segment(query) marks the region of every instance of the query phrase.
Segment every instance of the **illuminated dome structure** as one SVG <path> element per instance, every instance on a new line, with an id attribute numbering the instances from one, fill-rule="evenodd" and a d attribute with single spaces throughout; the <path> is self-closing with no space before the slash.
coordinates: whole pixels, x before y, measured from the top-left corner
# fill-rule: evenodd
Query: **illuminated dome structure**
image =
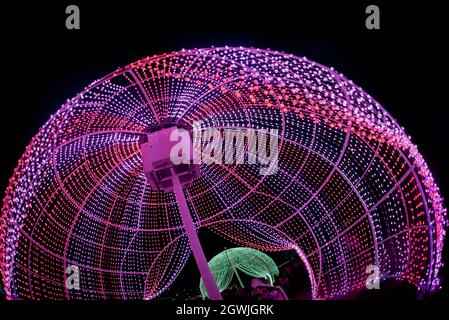
<path id="1" fill-rule="evenodd" d="M 399 279 L 417 286 L 420 290 L 431 293 L 439 288 L 438 272 L 442 264 L 441 255 L 447 221 L 441 197 L 426 163 L 402 128 L 374 99 L 335 70 L 303 58 L 268 50 L 226 47 L 182 51 L 145 58 L 122 68 L 93 83 L 75 97 L 69 100 L 52 116 L 31 141 L 12 176 L 3 203 L 1 224 L 0 265 L 6 294 L 9 299 L 111 299 L 154 298 L 168 288 L 180 273 L 191 253 L 175 194 L 151 189 L 144 174 L 140 146 L 142 135 L 163 123 L 188 127 L 201 120 L 201 128 L 229 128 L 278 129 L 278 167 L 275 174 L 261 175 L 258 167 L 252 164 L 200 163 L 200 175 L 183 191 L 196 228 L 206 228 L 239 245 L 267 251 L 295 250 L 309 272 L 313 299 L 330 299 L 344 296 L 366 284 L 368 266 L 378 266 L 381 279 Z M 66 269 L 70 264 L 79 267 L 80 290 L 66 288 Z"/>
<path id="2" fill-rule="evenodd" d="M 273 260 L 266 254 L 260 251 L 251 248 L 243 247 L 238 247 L 225 250 L 212 258 L 208 264 L 217 283 L 220 292 L 228 288 L 234 278 L 236 278 L 243 289 L 244 285 L 240 277 L 239 272 L 243 273 L 253 278 L 265 279 L 273 286 L 275 276 L 279 275 L 279 269 Z M 203 280 L 200 278 L 200 291 L 203 298 L 208 296 Z"/>

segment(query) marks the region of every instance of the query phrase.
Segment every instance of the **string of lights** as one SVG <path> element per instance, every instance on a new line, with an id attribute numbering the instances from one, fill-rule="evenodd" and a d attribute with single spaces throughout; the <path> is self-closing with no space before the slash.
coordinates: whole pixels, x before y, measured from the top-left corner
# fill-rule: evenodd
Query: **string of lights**
<path id="1" fill-rule="evenodd" d="M 200 163 L 201 176 L 185 189 L 188 205 L 197 228 L 207 228 L 236 244 L 264 251 L 295 250 L 309 272 L 313 299 L 329 299 L 343 296 L 365 286 L 367 266 L 373 265 L 379 268 L 381 279 L 397 279 L 409 282 L 425 292 L 433 292 L 439 288 L 439 270 L 447 220 L 439 190 L 425 161 L 405 132 L 382 106 L 360 88 L 335 70 L 301 57 L 269 50 L 225 47 L 189 50 L 147 57 L 115 71 L 92 83 L 53 114 L 28 145 L 10 180 L 3 203 L 0 233 L 0 267 L 8 299 L 153 299 L 168 288 L 178 276 L 191 253 L 174 194 L 150 189 L 144 174 L 138 141 L 147 128 L 166 122 L 191 126 L 200 120 L 204 128 L 279 129 L 278 171 L 272 175 L 260 175 L 258 166 L 249 164 Z M 80 272 L 80 289 L 75 291 L 66 287 L 66 267 L 76 264 Z"/>

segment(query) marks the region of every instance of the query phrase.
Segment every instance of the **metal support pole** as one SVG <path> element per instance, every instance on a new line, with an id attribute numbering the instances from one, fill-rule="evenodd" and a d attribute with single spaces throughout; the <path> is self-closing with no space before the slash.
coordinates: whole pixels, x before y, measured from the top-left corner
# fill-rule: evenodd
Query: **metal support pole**
<path id="1" fill-rule="evenodd" d="M 208 296 L 211 300 L 223 300 L 208 264 L 202 248 L 192 219 L 190 214 L 181 183 L 180 183 L 179 179 L 172 166 L 171 170 L 172 174 L 173 191 L 174 190 L 181 215 L 188 239 L 195 259 L 207 292 Z"/>

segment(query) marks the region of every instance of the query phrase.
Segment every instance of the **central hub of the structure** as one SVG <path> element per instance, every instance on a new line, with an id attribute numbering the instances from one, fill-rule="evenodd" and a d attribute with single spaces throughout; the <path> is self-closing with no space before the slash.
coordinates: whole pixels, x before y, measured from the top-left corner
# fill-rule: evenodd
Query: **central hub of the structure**
<path id="1" fill-rule="evenodd" d="M 145 174 L 150 185 L 153 190 L 163 190 L 169 192 L 173 191 L 173 182 L 172 175 L 176 173 L 182 186 L 189 186 L 200 174 L 199 165 L 193 163 L 193 147 L 189 132 L 182 128 L 173 126 L 147 133 L 145 138 L 140 146 L 142 154 L 143 166 Z"/>
<path id="2" fill-rule="evenodd" d="M 197 234 L 195 225 L 190 214 L 188 205 L 184 194 L 183 187 L 191 184 L 195 178 L 199 176 L 199 165 L 194 163 L 193 154 L 193 145 L 188 130 L 174 126 L 165 126 L 156 130 L 149 130 L 140 145 L 142 156 L 144 172 L 150 185 L 153 190 L 163 190 L 167 192 L 174 192 L 187 237 L 199 270 L 209 296 L 213 300 L 223 300 L 214 278 L 209 267 Z"/>

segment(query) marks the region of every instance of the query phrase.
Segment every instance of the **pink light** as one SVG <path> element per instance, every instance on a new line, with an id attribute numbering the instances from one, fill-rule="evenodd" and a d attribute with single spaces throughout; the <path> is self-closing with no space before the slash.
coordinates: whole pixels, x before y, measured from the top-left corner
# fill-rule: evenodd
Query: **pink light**
<path id="1" fill-rule="evenodd" d="M 303 58 L 267 50 L 225 47 L 182 51 L 145 58 L 122 68 L 91 84 L 82 92 L 65 103 L 48 121 L 31 141 L 13 174 L 3 202 L 0 239 L 0 266 L 8 298 L 39 299 L 117 299 L 154 298 L 168 288 L 180 273 L 191 253 L 175 197 L 172 193 L 156 192 L 147 186 L 138 142 L 145 129 L 163 121 L 190 126 L 201 119 L 205 128 L 279 128 L 279 169 L 274 176 L 260 176 L 257 167 L 249 165 L 201 164 L 201 177 L 185 190 L 188 206 L 197 227 L 206 227 L 239 245 L 250 246 L 260 250 L 296 250 L 310 274 L 314 299 L 328 299 L 343 296 L 365 285 L 367 265 L 379 265 L 382 279 L 392 278 L 406 281 L 427 292 L 438 290 L 442 248 L 447 226 L 446 209 L 428 166 L 405 132 L 382 106 L 360 88 L 334 70 Z M 70 263 L 80 267 L 81 290 L 65 289 L 66 268 Z"/>

